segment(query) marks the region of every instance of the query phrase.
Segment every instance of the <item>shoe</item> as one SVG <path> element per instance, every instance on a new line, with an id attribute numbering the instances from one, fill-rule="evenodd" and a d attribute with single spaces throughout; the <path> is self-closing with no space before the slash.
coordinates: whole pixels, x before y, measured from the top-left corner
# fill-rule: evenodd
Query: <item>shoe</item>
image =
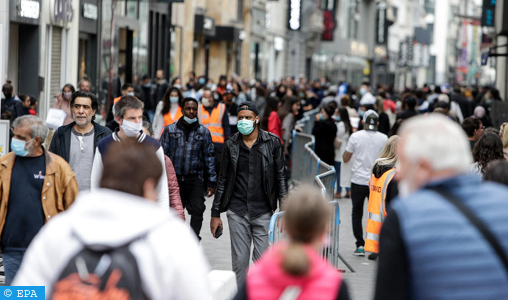
<path id="1" fill-rule="evenodd" d="M 378 254 L 376 253 L 371 253 L 368 257 L 369 260 L 377 260 L 378 256 Z"/>
<path id="2" fill-rule="evenodd" d="M 340 192 L 338 192 L 334 194 L 334 198 L 337 199 L 341 199 L 342 196 Z"/>
<path id="3" fill-rule="evenodd" d="M 345 198 L 351 198 L 351 192 L 347 192 Z"/>
<path id="4" fill-rule="evenodd" d="M 361 246 L 356 249 L 356 250 L 353 254 L 357 256 L 365 256 L 364 246 Z"/>

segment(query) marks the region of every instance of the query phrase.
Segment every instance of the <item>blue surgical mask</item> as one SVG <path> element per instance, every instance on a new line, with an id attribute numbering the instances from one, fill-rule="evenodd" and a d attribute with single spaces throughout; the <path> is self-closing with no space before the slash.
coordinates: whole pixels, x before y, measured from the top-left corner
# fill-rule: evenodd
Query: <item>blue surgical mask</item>
<path id="1" fill-rule="evenodd" d="M 213 85 L 212 83 L 208 83 L 207 85 L 206 83 L 206 87 L 209 89 L 210 89 L 214 86 Z"/>
<path id="2" fill-rule="evenodd" d="M 305 96 L 305 94 L 303 93 L 299 93 L 300 98 L 304 98 Z"/>
<path id="3" fill-rule="evenodd" d="M 359 93 L 361 96 L 365 95 L 367 91 L 366 90 L 365 88 L 361 88 L 359 92 Z"/>
<path id="4" fill-rule="evenodd" d="M 366 112 L 362 109 L 359 109 L 358 112 L 360 118 L 363 119 L 363 117 L 365 113 Z"/>
<path id="5" fill-rule="evenodd" d="M 239 131 L 242 135 L 249 135 L 254 129 L 254 121 L 244 119 L 239 121 L 238 120 L 237 127 Z"/>
<path id="6" fill-rule="evenodd" d="M 204 78 L 200 78 L 198 81 L 200 85 L 204 85 L 206 83 L 206 79 Z"/>
<path id="7" fill-rule="evenodd" d="M 28 155 L 29 151 L 25 149 L 27 143 L 29 143 L 31 140 L 27 142 L 16 139 L 17 138 L 12 138 L 11 143 L 11 150 L 18 156 L 24 157 Z"/>
<path id="8" fill-rule="evenodd" d="M 197 120 L 197 118 L 194 118 L 192 119 L 185 116 L 183 117 L 185 121 L 189 124 L 192 124 L 196 122 Z"/>
<path id="9" fill-rule="evenodd" d="M 323 121 L 325 120 L 325 118 L 323 114 L 320 115 L 320 120 Z"/>
<path id="10" fill-rule="evenodd" d="M 148 84 L 143 84 L 143 87 L 148 88 L 151 86 L 149 82 Z"/>
<path id="11" fill-rule="evenodd" d="M 178 103 L 179 98 L 177 97 L 170 97 L 169 100 L 170 98 L 170 102 L 174 104 L 174 103 Z"/>
<path id="12" fill-rule="evenodd" d="M 332 118 L 337 122 L 341 121 L 341 117 L 336 115 L 332 116 Z"/>

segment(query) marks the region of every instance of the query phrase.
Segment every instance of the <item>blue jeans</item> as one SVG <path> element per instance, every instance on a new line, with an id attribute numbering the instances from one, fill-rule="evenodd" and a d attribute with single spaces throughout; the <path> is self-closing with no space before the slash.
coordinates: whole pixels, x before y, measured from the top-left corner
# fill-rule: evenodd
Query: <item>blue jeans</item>
<path id="1" fill-rule="evenodd" d="M 335 161 L 334 165 L 336 172 L 336 182 L 337 192 L 342 192 L 342 188 L 340 185 L 340 178 L 341 162 Z M 346 188 L 346 191 L 349 192 L 350 192 L 351 189 L 350 188 Z"/>
<path id="2" fill-rule="evenodd" d="M 153 123 L 153 120 L 155 115 L 154 110 L 147 110 L 148 118 L 149 116 L 150 123 Z"/>
<path id="3" fill-rule="evenodd" d="M 26 250 L 19 250 L 17 251 L 11 251 L 2 253 L 3 262 L 5 275 L 5 285 L 7 286 L 11 286 L 14 278 L 19 268 Z"/>

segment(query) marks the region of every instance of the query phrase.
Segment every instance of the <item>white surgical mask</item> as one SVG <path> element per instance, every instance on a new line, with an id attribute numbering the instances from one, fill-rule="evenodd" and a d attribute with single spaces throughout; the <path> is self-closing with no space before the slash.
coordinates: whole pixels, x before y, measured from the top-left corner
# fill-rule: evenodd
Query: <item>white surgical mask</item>
<path id="1" fill-rule="evenodd" d="M 131 96 L 135 96 L 134 92 L 131 92 L 127 93 L 127 95 Z"/>
<path id="2" fill-rule="evenodd" d="M 211 106 L 211 102 L 210 99 L 206 98 L 202 98 L 201 100 L 202 104 L 206 107 L 210 107 Z"/>
<path id="3" fill-rule="evenodd" d="M 142 130 L 142 123 L 136 123 L 125 120 L 123 120 L 123 125 L 122 123 L 121 127 L 124 132 L 126 136 L 131 137 L 136 137 L 138 133 Z"/>

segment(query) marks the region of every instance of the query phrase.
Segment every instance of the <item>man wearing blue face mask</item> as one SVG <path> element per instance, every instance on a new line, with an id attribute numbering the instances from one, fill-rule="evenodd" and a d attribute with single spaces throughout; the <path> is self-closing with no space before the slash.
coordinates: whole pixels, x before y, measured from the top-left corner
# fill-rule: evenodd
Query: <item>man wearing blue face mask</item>
<path id="1" fill-rule="evenodd" d="M 218 238 L 217 233 L 222 231 L 222 222 L 219 214 L 227 211 L 231 241 L 232 259 L 232 264 L 238 283 L 244 282 L 246 271 L 250 261 L 251 244 L 254 243 L 254 249 L 253 260 L 257 260 L 268 246 L 268 230 L 271 217 L 273 213 L 277 208 L 278 202 L 285 198 L 287 192 L 284 168 L 283 150 L 280 139 L 275 135 L 259 128 L 260 117 L 256 105 L 249 100 L 240 105 L 237 111 L 238 117 L 238 132 L 226 140 L 224 145 L 221 169 L 217 186 L 217 191 L 212 208 L 211 231 L 213 236 Z"/>
<path id="2" fill-rule="evenodd" d="M 104 166 L 103 162 L 103 158 L 113 143 L 142 143 L 150 146 L 156 154 L 160 161 L 163 169 L 163 174 L 158 183 L 157 188 L 158 193 L 157 198 L 157 202 L 163 209 L 169 213 L 169 196 L 166 173 L 164 155 L 162 148 L 159 142 L 153 138 L 147 135 L 142 131 L 143 111 L 144 104 L 134 96 L 126 95 L 121 98 L 115 105 L 115 118 L 119 126 L 111 135 L 101 140 L 98 145 L 94 156 L 90 183 L 92 191 L 98 189 L 102 175 Z M 131 174 L 126 174 L 126 176 L 131 176 Z"/>
<path id="3" fill-rule="evenodd" d="M 210 131 L 198 122 L 198 100 L 188 97 L 182 100 L 182 110 L 183 116 L 176 122 L 167 126 L 161 136 L 160 141 L 164 150 L 164 154 L 168 156 L 173 163 L 180 189 L 180 194 L 183 205 L 191 216 L 190 224 L 199 240 L 203 219 L 203 215 L 206 208 L 204 196 L 210 197 L 214 195 L 217 178 L 215 168 L 215 156 L 214 146 Z"/>
<path id="4" fill-rule="evenodd" d="M 73 172 L 68 163 L 57 155 L 46 151 L 42 145 L 48 134 L 48 129 L 42 120 L 35 116 L 28 115 L 17 118 L 13 123 L 14 136 L 11 143 L 12 152 L 5 155 L 0 159 L 0 179 L 2 188 L 0 190 L 0 241 L 0 248 L 2 253 L 5 272 L 5 285 L 10 285 L 15 276 L 26 250 L 32 240 L 44 224 L 57 214 L 69 208 L 78 193 L 78 185 Z"/>

